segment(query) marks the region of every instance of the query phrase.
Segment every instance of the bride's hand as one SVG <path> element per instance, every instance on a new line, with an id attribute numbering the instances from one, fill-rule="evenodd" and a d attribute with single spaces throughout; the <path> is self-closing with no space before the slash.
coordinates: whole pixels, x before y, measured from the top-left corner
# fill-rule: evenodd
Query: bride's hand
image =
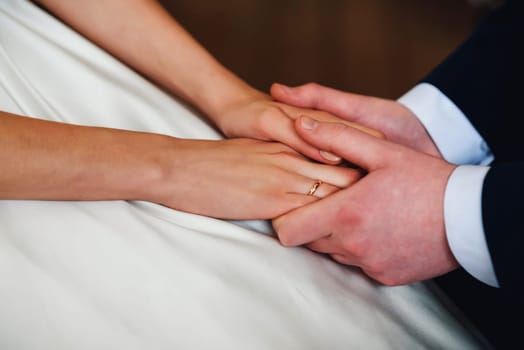
<path id="1" fill-rule="evenodd" d="M 177 144 L 160 155 L 159 162 L 163 166 L 161 186 L 153 189 L 155 197 L 149 200 L 183 211 L 225 219 L 270 219 L 281 215 L 293 209 L 315 201 L 351 184 L 361 177 L 359 170 L 317 163 L 309 161 L 290 148 L 280 143 L 246 139 L 237 139 L 216 141 L 200 140 L 186 140 L 176 139 Z M 314 188 L 317 180 L 323 181 L 311 196 L 307 194 Z"/>
<path id="2" fill-rule="evenodd" d="M 307 143 L 296 134 L 293 121 L 302 115 L 307 115 L 319 121 L 340 122 L 362 130 L 378 137 L 382 137 L 381 133 L 367 127 L 341 119 L 329 113 L 317 110 L 296 107 L 273 101 L 269 95 L 259 93 L 230 104 L 214 119 L 217 125 L 228 138 L 244 137 L 267 141 L 277 141 L 289 146 L 298 152 L 310 158 L 321 162 L 335 164 L 341 159 L 334 158 L 330 160 L 320 154 L 318 149 Z"/>

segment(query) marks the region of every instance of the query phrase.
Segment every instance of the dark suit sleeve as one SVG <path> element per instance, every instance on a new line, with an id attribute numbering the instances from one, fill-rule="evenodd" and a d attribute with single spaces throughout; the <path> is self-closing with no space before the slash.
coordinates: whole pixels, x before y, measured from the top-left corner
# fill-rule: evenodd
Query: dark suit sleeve
<path id="1" fill-rule="evenodd" d="M 516 0 L 507 2 L 484 20 L 470 38 L 428 76 L 423 80 L 435 86 L 454 102 L 468 118 L 487 143 L 495 157 L 495 161 L 485 180 L 482 197 L 483 222 L 489 249 L 497 277 L 502 288 L 521 289 L 524 285 L 524 274 L 520 268 L 524 266 L 524 136 L 519 120 L 524 118 L 524 35 L 524 18 L 523 13 L 524 1 Z"/>

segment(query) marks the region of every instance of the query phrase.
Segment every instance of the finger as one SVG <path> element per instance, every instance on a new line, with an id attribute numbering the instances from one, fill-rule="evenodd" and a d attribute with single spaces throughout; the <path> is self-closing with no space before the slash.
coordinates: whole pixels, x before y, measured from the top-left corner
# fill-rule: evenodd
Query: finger
<path id="1" fill-rule="evenodd" d="M 273 226 L 281 243 L 285 246 L 297 246 L 312 242 L 328 235 L 332 232 L 331 227 L 335 224 L 336 220 L 338 201 L 335 199 L 344 191 L 339 191 L 326 198 L 296 209 L 273 220 Z"/>
<path id="2" fill-rule="evenodd" d="M 341 157 L 335 155 L 329 154 L 324 156 L 320 153 L 319 149 L 310 144 L 303 139 L 298 135 L 294 129 L 293 123 L 290 119 L 291 124 L 289 128 L 283 128 L 275 132 L 274 137 L 275 141 L 277 141 L 287 145 L 296 151 L 305 156 L 316 161 L 333 165 L 341 163 Z"/>
<path id="3" fill-rule="evenodd" d="M 325 183 L 327 183 L 343 188 L 350 186 L 357 181 L 363 176 L 363 172 L 359 169 L 308 162 L 297 158 L 286 158 L 284 166 L 285 168 L 311 179 L 320 180 Z M 321 155 L 322 154 L 317 150 Z"/>
<path id="4" fill-rule="evenodd" d="M 377 130 L 368 127 L 361 124 L 343 119 L 333 114 L 318 110 L 309 109 L 309 110 L 288 105 L 284 104 L 280 104 L 279 107 L 284 113 L 294 120 L 299 118 L 301 116 L 307 114 L 316 120 L 320 121 L 329 122 L 338 122 L 343 123 L 347 125 L 361 130 L 371 135 L 381 138 L 385 138 L 384 134 Z"/>
<path id="5" fill-rule="evenodd" d="M 329 112 L 350 121 L 360 117 L 359 107 L 364 103 L 369 103 L 373 101 L 372 97 L 344 92 L 317 84 L 311 83 L 296 87 L 290 87 L 276 83 L 271 86 L 270 91 L 272 97 L 279 101 L 303 108 L 313 108 Z"/>
<path id="6" fill-rule="evenodd" d="M 324 198 L 340 190 L 340 188 L 336 186 L 317 180 L 313 181 L 312 181 L 310 186 L 303 192 L 302 193 L 306 195 L 314 196 L 318 198 Z"/>
<path id="7" fill-rule="evenodd" d="M 288 124 L 274 131 L 274 136 L 273 136 L 275 140 L 286 144 L 298 152 L 313 160 L 320 162 L 334 165 L 335 164 L 339 164 L 342 158 L 336 155 L 327 153 L 327 152 L 323 154 L 319 153 L 320 150 L 305 141 L 297 134 L 294 128 L 294 123 L 292 119 L 287 119 L 286 124 Z"/>
<path id="8" fill-rule="evenodd" d="M 327 236 L 314 241 L 307 244 L 306 245 L 307 248 L 316 252 L 326 254 L 333 254 L 336 252 L 336 248 L 329 238 L 331 234 L 327 235 Z"/>
<path id="9" fill-rule="evenodd" d="M 321 253 L 328 254 L 335 260 L 340 263 L 348 265 L 359 265 L 358 259 L 347 251 L 344 245 L 340 244 L 336 234 L 332 233 L 328 235 L 315 241 L 306 244 L 306 247 L 314 251 Z"/>
<path id="10" fill-rule="evenodd" d="M 321 180 L 303 177 L 299 179 L 297 178 L 292 184 L 288 183 L 286 187 L 286 193 L 290 194 L 294 194 L 308 196 L 313 196 L 317 198 L 323 198 L 328 196 L 340 190 L 340 187 L 327 183 Z"/>
<path id="11" fill-rule="evenodd" d="M 371 171 L 387 164 L 391 161 L 395 161 L 395 151 L 399 146 L 382 139 L 371 136 L 361 131 L 340 123 L 331 123 L 319 122 L 308 117 L 303 116 L 296 120 L 295 125 L 298 134 L 308 142 L 320 149 L 339 155 L 348 161 L 366 170 Z"/>
<path id="12" fill-rule="evenodd" d="M 356 258 L 344 251 L 340 244 L 338 244 L 332 239 L 333 235 L 331 234 L 327 236 L 306 244 L 307 248 L 319 253 L 328 254 L 336 261 L 343 264 L 350 265 L 358 265 L 358 262 Z"/>
<path id="13" fill-rule="evenodd" d="M 320 154 L 318 149 L 305 141 L 296 133 L 293 120 L 288 116 L 284 110 L 280 112 L 287 117 L 278 116 L 273 118 L 267 118 L 263 121 L 268 124 L 262 127 L 263 130 L 271 130 L 271 134 L 266 137 L 287 145 L 300 153 L 311 159 L 328 164 L 340 164 L 341 158 L 333 155 L 326 157 L 324 157 Z"/>

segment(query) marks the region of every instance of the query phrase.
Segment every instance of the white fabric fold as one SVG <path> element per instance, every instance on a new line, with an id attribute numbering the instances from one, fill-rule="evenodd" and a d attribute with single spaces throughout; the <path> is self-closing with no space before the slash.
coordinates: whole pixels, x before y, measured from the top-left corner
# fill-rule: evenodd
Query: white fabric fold
<path id="1" fill-rule="evenodd" d="M 455 318 L 423 283 L 393 288 L 379 286 L 354 268 L 345 267 L 302 248 L 284 248 L 270 235 L 257 234 L 248 227 L 269 227 L 264 221 L 242 226 L 233 223 L 176 211 L 152 203 L 117 201 L 82 202 L 35 201 L 0 201 L 0 349 L 11 349 L 249 349 L 478 349 L 481 343 L 467 326 Z M 15 113 L 64 122 L 155 132 L 189 138 L 219 139 L 221 135 L 189 109 L 28 1 L 22 0 L 1 0 L 0 5 L 0 108 Z"/>

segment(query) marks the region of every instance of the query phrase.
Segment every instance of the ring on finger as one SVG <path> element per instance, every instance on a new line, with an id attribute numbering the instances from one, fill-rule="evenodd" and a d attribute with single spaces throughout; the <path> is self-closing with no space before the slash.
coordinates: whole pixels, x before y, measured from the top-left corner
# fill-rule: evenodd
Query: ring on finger
<path id="1" fill-rule="evenodd" d="M 312 185 L 309 190 L 306 194 L 306 195 L 310 196 L 314 195 L 317 190 L 323 182 L 320 180 L 315 180 L 315 181 Z"/>

